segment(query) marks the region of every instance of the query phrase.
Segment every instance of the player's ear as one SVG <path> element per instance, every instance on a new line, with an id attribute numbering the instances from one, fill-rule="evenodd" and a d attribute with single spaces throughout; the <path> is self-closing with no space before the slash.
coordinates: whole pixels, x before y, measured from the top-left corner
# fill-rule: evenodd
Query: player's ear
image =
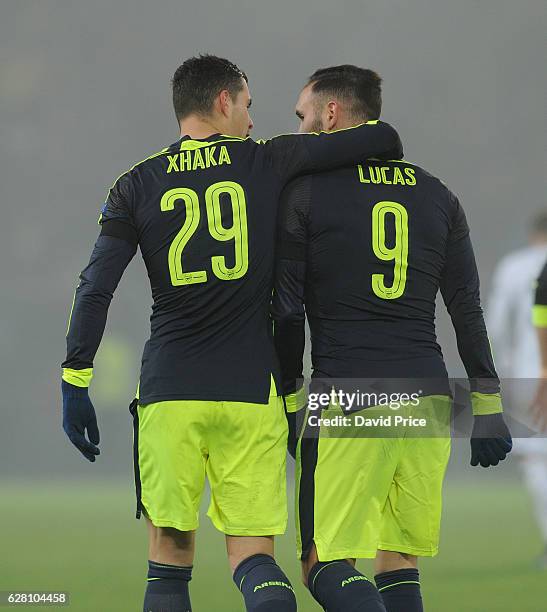
<path id="1" fill-rule="evenodd" d="M 231 96 L 228 90 L 222 90 L 219 94 L 217 100 L 219 106 L 219 110 L 224 116 L 228 118 L 231 113 L 232 101 Z"/>
<path id="2" fill-rule="evenodd" d="M 329 101 L 327 105 L 325 110 L 326 114 L 325 120 L 326 120 L 327 131 L 331 131 L 335 129 L 340 119 L 340 107 L 337 102 L 333 101 Z"/>

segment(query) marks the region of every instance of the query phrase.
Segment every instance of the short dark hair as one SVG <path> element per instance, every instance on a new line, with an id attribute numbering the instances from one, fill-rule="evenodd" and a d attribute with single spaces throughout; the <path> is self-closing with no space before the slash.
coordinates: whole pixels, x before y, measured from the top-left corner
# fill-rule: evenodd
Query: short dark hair
<path id="1" fill-rule="evenodd" d="M 173 103 L 176 116 L 179 121 L 193 113 L 207 116 L 211 113 L 215 97 L 224 89 L 228 90 L 231 96 L 235 97 L 243 88 L 242 80 L 248 81 L 246 74 L 229 60 L 207 54 L 187 59 L 176 71 L 172 80 Z"/>
<path id="2" fill-rule="evenodd" d="M 317 94 L 323 94 L 336 96 L 348 102 L 352 116 L 357 119 L 363 119 L 374 120 L 380 117 L 382 104 L 381 87 L 382 79 L 376 72 L 352 65 L 340 65 L 317 70 L 310 76 L 307 85 L 312 84 L 312 91 Z"/>

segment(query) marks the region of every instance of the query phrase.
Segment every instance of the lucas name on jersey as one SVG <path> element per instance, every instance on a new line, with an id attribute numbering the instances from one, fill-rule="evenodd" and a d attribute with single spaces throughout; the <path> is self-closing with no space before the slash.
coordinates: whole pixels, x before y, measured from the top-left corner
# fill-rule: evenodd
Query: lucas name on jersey
<path id="1" fill-rule="evenodd" d="M 415 169 L 407 167 L 402 169 L 396 166 L 392 167 L 386 166 L 366 166 L 358 165 L 359 179 L 361 183 L 374 184 L 399 185 L 415 186 L 416 182 Z"/>

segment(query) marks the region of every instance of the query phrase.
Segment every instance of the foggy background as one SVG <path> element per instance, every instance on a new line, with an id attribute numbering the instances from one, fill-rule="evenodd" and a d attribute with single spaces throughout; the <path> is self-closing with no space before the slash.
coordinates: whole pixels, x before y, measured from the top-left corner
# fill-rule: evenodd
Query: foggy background
<path id="1" fill-rule="evenodd" d="M 200 51 L 230 57 L 248 73 L 253 100 L 254 138 L 263 138 L 298 129 L 293 106 L 306 77 L 319 67 L 350 62 L 377 70 L 384 79 L 383 118 L 397 127 L 404 142 L 406 158 L 440 177 L 459 196 L 469 219 L 485 297 L 494 265 L 502 255 L 525 242 L 528 217 L 545 205 L 546 4 L 539 0 L 516 3 L 506 0 L 443 2 L 420 0 L 375 3 L 348 1 L 333 6 L 324 0 L 303 3 L 239 1 L 220 5 L 210 2 L 50 1 L 2 3 L 0 27 L 0 155 L 2 206 L 0 233 L 2 293 L 1 343 L 2 418 L 0 467 L 10 475 L 40 472 L 53 476 L 79 468 L 59 427 L 59 364 L 64 359 L 66 323 L 79 272 L 86 264 L 98 232 L 97 217 L 111 183 L 127 168 L 179 138 L 170 98 L 170 78 L 182 60 Z M 97 359 L 93 389 L 100 421 L 105 410 L 125 411 L 136 384 L 141 350 L 148 333 L 151 299 L 144 264 L 137 254 L 112 301 L 104 342 Z M 462 373 L 451 328 L 440 308 L 440 338 L 452 376 Z"/>
<path id="2" fill-rule="evenodd" d="M 97 218 L 111 183 L 126 169 L 179 138 L 170 98 L 170 78 L 182 60 L 199 52 L 215 53 L 235 61 L 248 75 L 253 101 L 254 139 L 297 130 L 294 105 L 302 84 L 316 68 L 350 62 L 379 71 L 384 80 L 382 117 L 400 131 L 406 158 L 441 178 L 459 197 L 470 223 L 485 299 L 495 264 L 506 252 L 525 244 L 528 218 L 545 206 L 546 1 L 462 0 L 455 2 L 427 0 L 373 2 L 310 0 L 306 2 L 235 0 L 231 2 L 64 0 L 19 0 L 0 4 L 0 152 L 1 192 L 0 251 L 1 280 L 0 363 L 1 388 L 0 463 L 2 482 L 43 483 L 113 479 L 128 491 L 127 521 L 132 519 L 131 427 L 127 407 L 136 385 L 142 347 L 148 336 L 151 296 L 140 253 L 133 259 L 112 302 L 106 333 L 96 363 L 92 392 L 102 438 L 102 455 L 94 466 L 87 463 L 70 444 L 61 429 L 60 364 L 64 357 L 67 319 L 79 272 L 86 265 L 98 231 Z M 439 308 L 439 335 L 451 376 L 463 375 L 450 325 L 443 308 Z M 454 477 L 478 478 L 467 466 L 467 445 L 455 459 Z M 502 473 L 477 475 L 489 481 L 518 478 L 513 465 Z"/>

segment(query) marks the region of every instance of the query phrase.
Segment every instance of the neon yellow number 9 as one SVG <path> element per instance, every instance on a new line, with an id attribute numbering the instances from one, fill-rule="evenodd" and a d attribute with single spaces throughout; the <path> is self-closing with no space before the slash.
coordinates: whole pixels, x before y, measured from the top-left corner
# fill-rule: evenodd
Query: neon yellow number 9
<path id="1" fill-rule="evenodd" d="M 372 243 L 374 255 L 382 261 L 394 261 L 393 285 L 388 288 L 385 284 L 385 274 L 372 274 L 372 289 L 376 296 L 383 299 L 397 299 L 403 295 L 406 283 L 408 260 L 408 213 L 404 206 L 398 203 L 389 201 L 377 202 L 372 211 Z M 387 214 L 393 215 L 395 224 L 395 245 L 391 248 L 387 247 L 385 237 L 385 218 Z"/>
<path id="2" fill-rule="evenodd" d="M 227 268 L 224 256 L 212 256 L 212 271 L 220 280 L 234 280 L 243 277 L 248 269 L 248 244 L 247 221 L 245 201 L 245 195 L 242 187 L 237 183 L 226 181 L 216 183 L 208 188 L 205 194 L 209 231 L 213 238 L 219 241 L 235 240 L 235 257 L 234 268 Z M 222 215 L 220 205 L 220 195 L 225 193 L 229 194 L 231 200 L 233 224 L 231 228 L 225 228 L 222 224 Z"/>

